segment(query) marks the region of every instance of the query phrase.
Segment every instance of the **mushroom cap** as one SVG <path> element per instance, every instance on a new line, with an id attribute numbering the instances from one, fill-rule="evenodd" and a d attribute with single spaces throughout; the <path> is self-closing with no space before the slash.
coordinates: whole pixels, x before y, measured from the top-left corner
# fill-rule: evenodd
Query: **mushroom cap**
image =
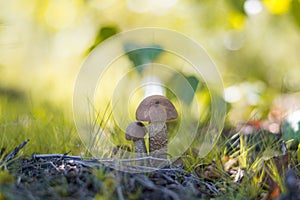
<path id="1" fill-rule="evenodd" d="M 156 104 L 152 106 L 151 106 L 149 110 L 149 117 L 151 122 L 165 122 L 167 119 L 167 113 L 164 107 L 165 106 L 158 105 L 160 104 Z"/>
<path id="2" fill-rule="evenodd" d="M 146 133 L 146 129 L 143 123 L 139 122 L 133 122 L 129 124 L 126 129 L 126 133 L 125 137 L 127 140 L 131 140 L 135 141 L 141 139 L 143 139 Z"/>
<path id="3" fill-rule="evenodd" d="M 164 109 L 166 114 L 166 120 L 172 120 L 177 118 L 178 116 L 176 109 L 170 100 L 165 97 L 161 95 L 153 95 L 148 97 L 147 97 L 141 102 L 136 111 L 136 118 L 137 120 L 151 122 L 150 112 L 150 108 L 153 107 L 158 106 Z"/>

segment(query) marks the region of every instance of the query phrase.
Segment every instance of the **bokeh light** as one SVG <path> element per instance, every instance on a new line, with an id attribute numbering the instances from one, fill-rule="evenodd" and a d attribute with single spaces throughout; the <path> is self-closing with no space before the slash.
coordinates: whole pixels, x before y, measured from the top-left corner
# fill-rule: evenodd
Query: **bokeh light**
<path id="1" fill-rule="evenodd" d="M 254 15 L 258 14 L 262 11 L 263 7 L 263 6 L 260 0 L 247 0 L 244 4 L 244 8 L 247 14 L 250 15 Z"/>

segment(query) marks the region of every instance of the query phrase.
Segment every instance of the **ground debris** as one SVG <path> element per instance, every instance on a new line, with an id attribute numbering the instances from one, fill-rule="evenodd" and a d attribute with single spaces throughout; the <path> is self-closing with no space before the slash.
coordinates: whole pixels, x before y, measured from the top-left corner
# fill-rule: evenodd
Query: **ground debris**
<path id="1" fill-rule="evenodd" d="M 56 154 L 53 156 L 33 156 L 29 159 L 22 158 L 12 161 L 7 169 L 12 173 L 16 180 L 13 186 L 2 191 L 3 195 L 8 199 L 93 199 L 100 196 L 100 199 L 166 199 L 170 200 L 207 198 L 221 195 L 221 193 L 213 183 L 209 183 L 180 168 L 176 168 L 168 167 L 149 172 L 139 173 L 131 173 L 117 170 L 103 162 L 95 160 L 83 160 L 78 157 Z"/>

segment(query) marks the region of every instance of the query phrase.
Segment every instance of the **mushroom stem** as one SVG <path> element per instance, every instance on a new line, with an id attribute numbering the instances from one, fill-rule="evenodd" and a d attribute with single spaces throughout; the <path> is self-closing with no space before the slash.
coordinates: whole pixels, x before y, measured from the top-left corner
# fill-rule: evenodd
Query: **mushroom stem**
<path id="1" fill-rule="evenodd" d="M 147 152 L 144 139 L 142 137 L 141 139 L 134 141 L 134 146 L 136 154 L 136 158 L 140 158 L 144 156 Z"/>
<path id="2" fill-rule="evenodd" d="M 145 157 L 146 154 L 147 156 L 147 152 L 144 139 L 140 139 L 135 141 L 134 140 L 134 145 L 136 154 L 136 158 L 141 158 Z M 140 165 L 147 166 L 148 162 L 145 160 L 140 160 L 135 162 L 137 163 L 135 164 Z"/>
<path id="3" fill-rule="evenodd" d="M 147 155 L 147 152 L 145 144 L 144 137 L 146 133 L 146 130 L 144 126 L 141 122 L 131 122 L 126 129 L 126 133 L 125 136 L 127 140 L 131 140 L 134 142 L 134 146 L 136 154 L 136 158 L 141 158 L 146 155 Z M 142 161 L 137 161 L 137 164 L 144 164 L 144 162 Z"/>
<path id="4" fill-rule="evenodd" d="M 166 111 L 164 107 L 158 104 L 154 104 L 156 105 L 151 106 L 149 110 L 149 115 L 150 119 L 149 126 L 149 144 L 150 156 L 157 158 L 166 159 L 167 157 L 167 145 L 168 141 L 167 128 L 166 123 L 167 115 Z M 152 161 L 151 164 L 156 167 L 164 167 L 165 164 L 166 166 L 166 161 Z"/>
<path id="5" fill-rule="evenodd" d="M 167 159 L 167 146 L 168 140 L 167 127 L 165 122 L 151 122 L 153 123 L 149 123 L 149 145 L 150 155 L 154 157 Z"/>

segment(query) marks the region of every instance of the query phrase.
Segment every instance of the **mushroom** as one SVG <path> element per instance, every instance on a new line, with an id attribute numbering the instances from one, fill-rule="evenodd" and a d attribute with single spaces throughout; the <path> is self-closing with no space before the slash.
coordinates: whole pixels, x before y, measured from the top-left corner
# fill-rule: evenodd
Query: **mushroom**
<path id="1" fill-rule="evenodd" d="M 150 155 L 154 156 L 154 157 L 166 159 L 167 157 L 167 147 L 168 139 L 166 121 L 169 120 L 173 120 L 177 118 L 178 114 L 174 106 L 170 100 L 163 96 L 159 95 L 153 95 L 146 98 L 141 102 L 136 111 L 136 119 L 140 121 L 145 121 L 149 122 L 149 145 Z"/>
<path id="2" fill-rule="evenodd" d="M 146 133 L 146 129 L 143 123 L 139 122 L 133 122 L 129 124 L 126 129 L 126 133 L 125 138 L 128 140 L 132 140 L 134 143 L 135 150 L 136 154 L 136 158 L 140 158 L 144 156 L 142 155 L 147 153 L 145 144 L 144 137 Z"/>

